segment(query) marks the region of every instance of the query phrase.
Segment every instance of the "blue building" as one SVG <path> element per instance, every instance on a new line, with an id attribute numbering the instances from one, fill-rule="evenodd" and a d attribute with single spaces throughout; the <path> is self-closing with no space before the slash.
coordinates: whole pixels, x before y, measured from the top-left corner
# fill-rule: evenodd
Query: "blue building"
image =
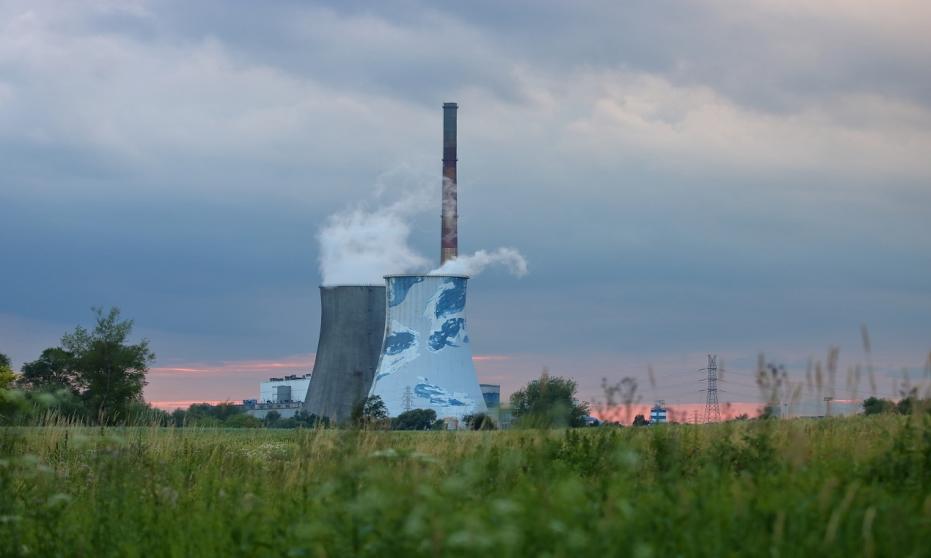
<path id="1" fill-rule="evenodd" d="M 651 408 L 650 415 L 650 423 L 654 424 L 667 423 L 667 410 L 664 400 L 660 400 Z"/>
<path id="2" fill-rule="evenodd" d="M 489 409 L 500 407 L 500 385 L 494 384 L 480 384 L 480 388 L 486 405 Z"/>

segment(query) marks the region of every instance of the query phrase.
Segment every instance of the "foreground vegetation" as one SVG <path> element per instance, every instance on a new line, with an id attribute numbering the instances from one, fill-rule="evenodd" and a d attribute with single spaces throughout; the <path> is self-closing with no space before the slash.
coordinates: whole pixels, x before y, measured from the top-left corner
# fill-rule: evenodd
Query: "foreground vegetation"
<path id="1" fill-rule="evenodd" d="M 170 428 L 2 428 L 0 434 L 0 556 L 30 556 L 628 556 L 920 556 L 931 547 L 931 427 L 928 416 L 879 415 L 809 421 L 743 421 L 703 426 L 473 432 L 385 432 L 381 431 Z"/>

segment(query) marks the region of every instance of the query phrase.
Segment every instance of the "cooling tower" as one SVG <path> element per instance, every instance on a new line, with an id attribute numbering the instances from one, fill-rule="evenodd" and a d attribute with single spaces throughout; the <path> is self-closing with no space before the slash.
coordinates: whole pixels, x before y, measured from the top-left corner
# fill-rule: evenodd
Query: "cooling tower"
<path id="1" fill-rule="evenodd" d="M 328 417 L 332 423 L 340 423 L 349 419 L 354 404 L 365 397 L 370 389 L 382 347 L 385 325 L 385 286 L 321 286 L 321 328 L 313 372 L 304 405 L 304 410 L 315 415 Z"/>
<path id="2" fill-rule="evenodd" d="M 475 371 L 465 319 L 467 276 L 391 275 L 387 277 L 387 311 L 384 342 L 370 393 L 381 397 L 392 417 L 414 408 L 435 409 L 438 418 L 453 417 L 461 419 L 464 415 L 487 411 Z"/>

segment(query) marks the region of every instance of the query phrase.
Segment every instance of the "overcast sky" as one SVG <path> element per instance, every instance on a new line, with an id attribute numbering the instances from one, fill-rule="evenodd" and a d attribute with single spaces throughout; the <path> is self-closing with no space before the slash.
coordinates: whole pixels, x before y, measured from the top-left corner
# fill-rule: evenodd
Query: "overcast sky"
<path id="1" fill-rule="evenodd" d="M 598 394 L 601 378 L 639 377 L 645 400 L 699 401 L 698 373 L 708 352 L 719 353 L 734 374 L 752 375 L 759 352 L 795 371 L 840 345 L 842 369 L 865 362 L 859 327 L 868 325 L 883 393 L 906 367 L 918 379 L 931 345 L 931 4 L 923 0 L 764 0 L 553 2 L 349 2 L 125 1 L 0 1 L 0 346 L 19 366 L 91 316 L 90 306 L 119 306 L 159 355 L 145 394 L 151 402 L 256 398 L 259 378 L 310 369 L 319 329 L 317 232 L 328 215 L 370 200 L 378 186 L 391 192 L 435 180 L 436 209 L 413 219 L 411 241 L 422 254 L 438 255 L 442 102 L 459 101 L 460 250 L 515 246 L 528 258 L 530 273 L 519 279 L 493 269 L 471 280 L 468 313 L 480 379 L 502 383 L 507 393 L 549 366 L 552 373 L 577 378 L 584 398 Z M 745 401 L 756 392 L 735 388 L 721 400 Z M 655 367 L 657 389 L 648 388 L 647 365 Z"/>

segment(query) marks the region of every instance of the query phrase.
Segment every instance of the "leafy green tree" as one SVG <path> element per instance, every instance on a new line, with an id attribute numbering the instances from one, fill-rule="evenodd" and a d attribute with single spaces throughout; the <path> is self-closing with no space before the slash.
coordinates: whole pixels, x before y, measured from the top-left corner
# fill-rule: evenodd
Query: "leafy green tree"
<path id="1" fill-rule="evenodd" d="M 181 427 L 186 426 L 188 414 L 186 410 L 178 408 L 173 411 L 170 416 L 170 420 L 173 425 L 177 427 Z"/>
<path id="2" fill-rule="evenodd" d="M 588 404 L 575 400 L 577 386 L 574 380 L 551 376 L 544 371 L 540 378 L 533 380 L 524 388 L 512 394 L 510 399 L 512 411 L 520 426 L 535 428 L 566 427 L 579 427 L 585 425 L 585 417 L 589 414 Z"/>
<path id="3" fill-rule="evenodd" d="M 355 404 L 352 410 L 350 419 L 353 425 L 360 428 L 367 428 L 384 426 L 388 421 L 388 415 L 386 406 L 380 396 L 375 395 L 363 398 Z"/>
<path id="4" fill-rule="evenodd" d="M 648 422 L 643 414 L 637 414 L 634 419 L 632 423 L 633 426 L 649 426 L 649 420 Z"/>
<path id="5" fill-rule="evenodd" d="M 297 424 L 297 426 L 308 428 L 312 428 L 321 426 L 324 427 L 329 427 L 329 419 L 326 417 L 321 417 L 312 413 L 308 413 L 305 411 L 301 410 L 297 412 L 293 418 Z"/>
<path id="6" fill-rule="evenodd" d="M 762 420 L 766 420 L 775 419 L 779 418 L 779 409 L 777 405 L 768 404 L 763 407 L 760 412 L 758 419 Z"/>
<path id="7" fill-rule="evenodd" d="M 81 386 L 77 371 L 74 366 L 74 358 L 72 354 L 59 347 L 45 349 L 37 360 L 25 363 L 22 368 L 21 375 L 18 381 L 20 385 L 28 389 L 41 390 L 50 390 L 66 389 L 74 393 L 79 393 Z"/>
<path id="8" fill-rule="evenodd" d="M 0 352 L 0 389 L 7 389 L 12 386 L 16 378 L 16 374 L 13 372 L 11 362 L 8 356 Z"/>
<path id="9" fill-rule="evenodd" d="M 187 410 L 177 410 L 172 414 L 172 418 L 176 426 L 221 426 L 232 418 L 238 415 L 245 414 L 245 411 L 239 406 L 230 402 L 225 402 L 214 405 L 207 403 L 192 404 Z"/>
<path id="10" fill-rule="evenodd" d="M 241 413 L 230 417 L 223 423 L 224 426 L 234 428 L 259 428 L 264 424 L 261 420 L 253 416 L 246 413 Z"/>
<path id="11" fill-rule="evenodd" d="M 485 430 L 496 430 L 496 426 L 493 419 L 485 413 L 479 413 L 467 415 L 463 419 L 468 429 L 476 431 Z"/>
<path id="12" fill-rule="evenodd" d="M 171 421 L 171 415 L 164 410 L 153 407 L 149 404 L 141 400 L 134 400 L 127 405 L 125 418 L 124 422 L 129 425 L 142 426 L 167 426 Z M 63 390 L 64 394 L 68 392 Z"/>
<path id="13" fill-rule="evenodd" d="M 266 414 L 264 418 L 264 422 L 267 427 L 274 427 L 281 419 L 281 414 L 275 410 L 271 410 Z"/>
<path id="14" fill-rule="evenodd" d="M 436 412 L 432 409 L 414 409 L 404 412 L 392 419 L 391 424 L 392 429 L 397 430 L 428 430 L 433 429 L 437 420 Z"/>
<path id="15" fill-rule="evenodd" d="M 864 414 L 869 415 L 893 413 L 896 412 L 896 407 L 895 403 L 889 400 L 873 397 L 868 397 L 863 403 Z"/>
<path id="16" fill-rule="evenodd" d="M 149 364 L 156 359 L 145 339 L 135 344 L 127 344 L 133 325 L 132 320 L 120 320 L 120 310 L 112 307 L 105 315 L 102 309 L 95 308 L 96 322 L 94 329 L 90 331 L 80 326 L 62 338 L 62 348 L 72 355 L 73 365 L 79 385 L 84 389 L 82 395 L 88 407 L 89 418 L 105 423 L 126 419 L 131 404 L 142 400 L 142 393 Z"/>
<path id="17" fill-rule="evenodd" d="M 895 404 L 895 408 L 898 413 L 904 415 L 910 415 L 916 407 L 917 399 L 914 395 L 910 395 L 901 399 Z"/>

